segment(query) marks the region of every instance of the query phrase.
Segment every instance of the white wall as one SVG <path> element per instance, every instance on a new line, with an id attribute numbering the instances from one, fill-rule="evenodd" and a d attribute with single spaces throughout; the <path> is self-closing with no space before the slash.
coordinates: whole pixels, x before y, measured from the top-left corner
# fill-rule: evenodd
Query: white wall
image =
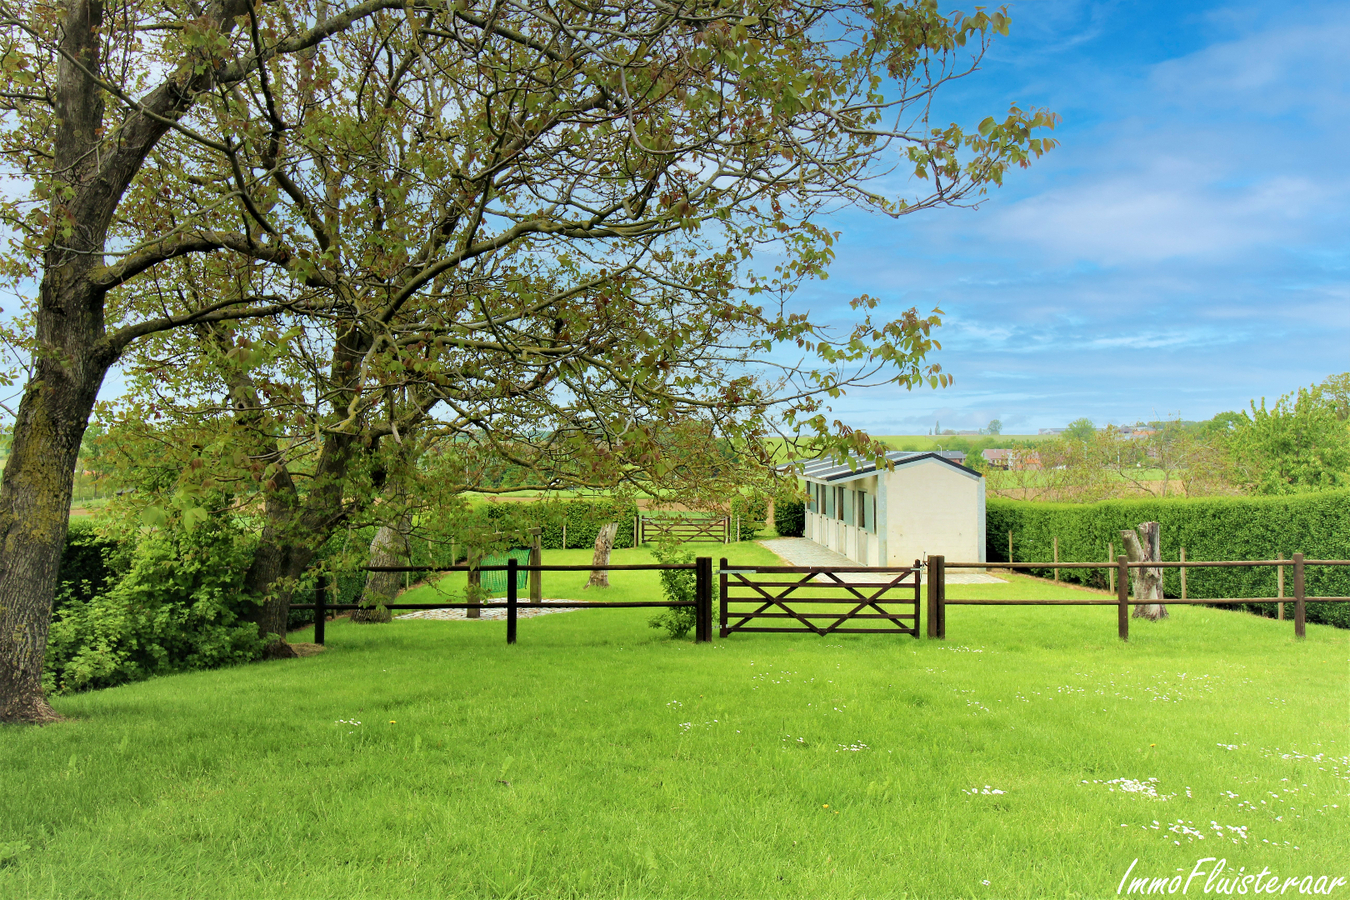
<path id="1" fill-rule="evenodd" d="M 948 560 L 964 562 L 984 561 L 984 481 L 945 463 L 930 459 L 899 467 L 886 475 L 888 565 L 904 565 L 931 555 L 944 555 Z"/>

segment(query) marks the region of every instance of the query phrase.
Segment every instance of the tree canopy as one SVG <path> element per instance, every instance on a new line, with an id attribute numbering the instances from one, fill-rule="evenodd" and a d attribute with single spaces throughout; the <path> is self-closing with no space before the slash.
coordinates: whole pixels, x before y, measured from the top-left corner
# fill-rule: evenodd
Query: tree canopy
<path id="1" fill-rule="evenodd" d="M 701 420 L 715 433 L 753 433 L 775 405 L 785 421 L 837 446 L 867 447 L 867 437 L 834 429 L 820 405 L 863 377 L 910 385 L 947 379 L 924 359 L 937 318 L 912 311 L 891 322 L 870 320 L 874 298 L 858 298 L 858 325 L 838 336 L 783 305 L 800 281 L 824 273 L 834 237 L 816 219 L 831 204 L 863 205 L 890 216 L 970 201 L 1054 144 L 1038 135 L 1055 117 L 1014 107 L 973 127 L 929 122 L 933 92 L 976 67 L 990 38 L 1008 28 L 1004 12 L 942 15 L 933 2 L 698 2 L 677 7 L 640 0 L 596 4 L 305 3 L 118 6 L 73 0 L 58 9 L 39 2 L 7 3 L 1 23 L 6 120 L 0 135 L 8 175 L 25 189 L 0 208 L 15 237 L 2 269 L 17 284 L 41 281 L 28 328 L 10 337 L 29 354 L 0 507 L 0 720 L 49 717 L 37 686 L 76 453 L 107 368 L 131 351 L 150 384 L 132 403 L 146 418 L 196 408 L 216 436 L 170 446 L 203 456 L 229 425 L 251 436 L 227 455 L 234 469 L 258 473 L 270 519 L 292 532 L 340 522 L 353 477 L 377 491 L 410 442 L 436 439 L 572 479 L 620 480 L 631 470 L 661 474 L 661 444 L 676 421 Z M 771 375 L 753 366 L 778 345 L 798 346 L 812 361 Z M 304 566 L 308 557 L 282 538 L 263 583 Z M 877 180 L 895 171 L 913 173 L 913 195 L 885 196 Z M 187 480 L 211 481 L 204 460 Z"/>

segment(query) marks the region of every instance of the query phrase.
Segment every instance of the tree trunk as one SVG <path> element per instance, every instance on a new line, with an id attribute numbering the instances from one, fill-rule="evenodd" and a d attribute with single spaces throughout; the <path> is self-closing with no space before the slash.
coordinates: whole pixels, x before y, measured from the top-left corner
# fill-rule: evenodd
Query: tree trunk
<path id="1" fill-rule="evenodd" d="M 76 462 L 83 432 L 106 367 L 61 366 L 51 354 L 36 353 L 36 377 L 23 395 L 16 419 L 13 442 L 0 487 L 0 723 L 43 723 L 60 720 L 43 695 L 41 678 L 60 563 L 65 544 Z"/>
<path id="2" fill-rule="evenodd" d="M 368 607 L 352 611 L 351 621 L 359 623 L 388 623 L 392 621 L 392 612 L 383 607 L 398 595 L 403 583 L 403 572 L 369 572 L 360 603 Z M 397 521 L 380 526 L 371 544 L 369 565 L 374 566 L 405 566 L 409 564 L 410 554 L 408 535 L 411 529 L 411 512 L 406 512 Z"/>
<path id="3" fill-rule="evenodd" d="M 600 530 L 596 538 L 593 560 L 593 565 L 608 565 L 617 533 L 618 523 L 607 523 Z M 589 579 L 584 588 L 598 587 L 609 588 L 608 571 L 604 569 L 597 569 L 592 571 Z"/>
<path id="4" fill-rule="evenodd" d="M 1156 522 L 1140 523 L 1136 531 L 1124 530 L 1120 531 L 1129 562 L 1161 562 L 1160 547 L 1160 525 Z M 1136 600 L 1160 600 L 1164 599 L 1163 586 L 1163 569 L 1151 568 L 1130 569 L 1133 592 Z M 1135 606 L 1133 617 L 1155 620 L 1168 617 L 1168 611 L 1163 603 L 1140 603 Z"/>
<path id="5" fill-rule="evenodd" d="M 470 549 L 466 556 L 466 564 L 470 567 L 468 572 L 465 596 L 467 603 L 476 604 L 466 609 L 466 619 L 481 619 L 481 609 L 477 604 L 482 602 L 485 596 L 481 584 L 482 571 L 478 568 L 483 562 L 483 553 Z"/>
<path id="6" fill-rule="evenodd" d="M 90 0 L 74 0 L 59 7 L 60 49 L 53 92 L 51 220 L 72 223 L 70 230 L 45 248 L 34 328 L 33 365 L 14 424 L 12 449 L 0 485 L 0 722 L 41 723 L 59 719 L 42 694 L 41 679 L 54 596 L 67 531 L 75 463 L 93 405 L 106 373 L 129 338 L 111 341 L 105 331 L 105 288 L 95 287 L 90 274 L 103 266 L 107 230 L 123 196 L 148 152 L 214 76 L 212 67 L 178 70 L 143 99 L 142 108 L 119 123 L 114 144 L 106 141 L 101 73 L 104 4 Z M 226 0 L 202 17 L 228 32 L 247 8 L 237 0 Z"/>

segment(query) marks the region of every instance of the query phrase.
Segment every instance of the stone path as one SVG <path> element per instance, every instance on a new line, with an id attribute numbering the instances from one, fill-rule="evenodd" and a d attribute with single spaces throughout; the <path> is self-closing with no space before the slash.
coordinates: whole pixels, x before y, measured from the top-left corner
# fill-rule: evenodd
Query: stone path
<path id="1" fill-rule="evenodd" d="M 481 609 L 479 620 L 468 619 L 467 610 L 461 609 L 448 609 L 420 610 L 393 617 L 398 620 L 409 619 L 453 620 L 479 621 L 504 620 L 507 616 L 507 609 Z M 530 618 L 550 614 L 574 612 L 577 608 L 548 608 L 548 604 L 575 601 L 544 599 L 541 605 L 536 605 L 523 601 L 518 604 L 517 619 Z M 505 598 L 490 598 L 488 602 L 505 602 Z M 459 599 L 450 602 L 463 602 Z"/>
<path id="2" fill-rule="evenodd" d="M 860 564 L 842 555 L 806 538 L 775 538 L 757 542 L 784 559 L 790 566 L 828 566 L 851 567 Z M 946 583 L 959 584 L 986 584 L 1007 583 L 1004 579 L 981 573 L 961 572 L 947 572 Z M 867 573 L 839 573 L 838 577 L 845 581 L 869 581 L 876 577 Z"/>

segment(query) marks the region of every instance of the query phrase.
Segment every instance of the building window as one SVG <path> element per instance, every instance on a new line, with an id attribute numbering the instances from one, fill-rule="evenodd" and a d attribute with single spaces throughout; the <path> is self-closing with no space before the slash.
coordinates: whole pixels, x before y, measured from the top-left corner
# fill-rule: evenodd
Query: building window
<path id="1" fill-rule="evenodd" d="M 821 489 L 825 496 L 824 509 L 825 516 L 829 518 L 833 518 L 835 514 L 835 492 L 822 484 Z"/>
<path id="2" fill-rule="evenodd" d="M 877 528 L 876 521 L 876 499 L 874 495 L 864 494 L 863 497 L 864 501 L 862 505 L 864 518 L 863 527 L 866 531 L 876 533 Z"/>
<path id="3" fill-rule="evenodd" d="M 854 524 L 855 518 L 855 492 L 851 489 L 841 489 L 842 497 L 841 512 L 840 519 L 850 525 Z"/>
<path id="4" fill-rule="evenodd" d="M 833 515 L 840 520 L 846 521 L 844 508 L 845 490 L 841 485 L 833 489 L 834 498 Z"/>

